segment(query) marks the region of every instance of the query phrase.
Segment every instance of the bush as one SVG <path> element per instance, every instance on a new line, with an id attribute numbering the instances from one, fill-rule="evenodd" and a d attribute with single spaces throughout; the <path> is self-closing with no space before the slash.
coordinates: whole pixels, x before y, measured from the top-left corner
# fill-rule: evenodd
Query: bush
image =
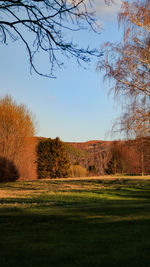
<path id="1" fill-rule="evenodd" d="M 83 177 L 87 176 L 87 172 L 86 168 L 83 167 L 79 165 L 71 165 L 70 170 L 69 168 L 69 173 L 71 177 Z"/>
<path id="2" fill-rule="evenodd" d="M 13 162 L 9 160 L 4 157 L 0 157 L 0 182 L 4 182 L 15 181 L 19 178 L 19 173 L 16 167 Z"/>

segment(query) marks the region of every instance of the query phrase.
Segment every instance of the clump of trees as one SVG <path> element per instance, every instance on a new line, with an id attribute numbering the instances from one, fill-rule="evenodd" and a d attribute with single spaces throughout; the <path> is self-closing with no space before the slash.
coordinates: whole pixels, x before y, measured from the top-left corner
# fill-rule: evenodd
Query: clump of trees
<path id="1" fill-rule="evenodd" d="M 86 169 L 87 171 L 87 175 L 91 176 L 96 175 L 104 175 L 105 173 L 105 169 L 107 165 L 109 158 L 109 150 L 108 145 L 104 144 L 103 142 L 91 148 L 88 143 L 65 143 L 65 147 L 67 152 L 67 154 L 71 163 L 71 165 L 79 165 Z"/>
<path id="2" fill-rule="evenodd" d="M 150 140 L 148 137 L 147 139 L 143 138 L 145 139 L 140 139 L 124 141 L 115 141 L 110 144 L 110 157 L 106 168 L 105 171 L 107 174 L 117 174 L 115 173 L 121 174 L 138 175 L 142 175 L 149 174 L 150 172 Z"/>
<path id="3" fill-rule="evenodd" d="M 42 140 L 38 143 L 37 148 L 37 169 L 38 177 L 39 179 L 44 178 L 48 178 L 67 177 L 69 173 L 70 162 L 69 161 L 65 148 L 64 144 L 58 137 L 54 139 L 50 138 Z"/>
<path id="4" fill-rule="evenodd" d="M 26 140 L 34 135 L 35 129 L 35 125 L 34 120 L 32 115 L 25 105 L 20 104 L 18 105 L 11 97 L 7 95 L 0 99 L 0 157 L 6 160 L 1 161 L 5 162 L 6 170 L 8 165 L 11 166 L 12 162 L 17 169 L 21 177 L 24 178 L 22 174 L 23 170 L 28 168 L 28 153 L 24 154 L 26 146 Z M 1 171 L 1 176 L 3 175 Z M 13 171 L 12 174 L 13 177 Z"/>
<path id="5" fill-rule="evenodd" d="M 68 157 L 72 165 L 76 165 L 79 164 L 80 166 L 81 162 L 81 159 L 86 159 L 88 155 L 87 151 L 85 150 L 83 150 L 79 148 L 78 147 L 73 145 L 72 143 L 66 143 L 68 142 L 64 143 L 66 152 L 67 152 Z"/>

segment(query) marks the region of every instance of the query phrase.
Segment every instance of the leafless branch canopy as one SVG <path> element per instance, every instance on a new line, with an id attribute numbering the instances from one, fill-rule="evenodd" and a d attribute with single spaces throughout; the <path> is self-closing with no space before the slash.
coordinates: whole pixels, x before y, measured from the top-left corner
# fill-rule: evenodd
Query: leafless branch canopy
<path id="1" fill-rule="evenodd" d="M 123 102 L 125 109 L 125 113 L 120 120 L 120 130 L 133 132 L 136 136 L 140 134 L 146 135 L 150 134 L 150 0 L 141 1 L 137 0 L 135 1 L 123 1 L 122 9 L 118 16 L 119 24 L 123 26 L 124 32 L 123 41 L 119 43 L 106 43 L 103 48 L 105 58 L 99 61 L 98 66 L 98 70 L 105 70 L 105 78 L 113 81 L 113 90 L 115 97 L 117 96 Z"/>
<path id="2" fill-rule="evenodd" d="M 11 1 L 0 1 L 0 42 L 4 44 L 8 43 L 10 39 L 15 41 L 19 39 L 22 41 L 26 48 L 28 54 L 31 67 L 37 74 L 43 75 L 36 66 L 34 59 L 38 52 L 48 53 L 50 65 L 49 74 L 44 76 L 53 77 L 54 72 L 57 67 L 61 67 L 63 64 L 62 56 L 71 56 L 77 59 L 77 63 L 86 62 L 90 60 L 91 55 L 98 55 L 98 53 L 95 49 L 91 50 L 88 48 L 79 48 L 74 42 L 66 40 L 65 35 L 70 31 L 78 31 L 89 27 L 96 32 L 96 22 L 93 14 L 89 13 L 88 8 L 92 1 L 78 0 L 31 0 L 33 1 L 25 0 L 13 0 Z"/>

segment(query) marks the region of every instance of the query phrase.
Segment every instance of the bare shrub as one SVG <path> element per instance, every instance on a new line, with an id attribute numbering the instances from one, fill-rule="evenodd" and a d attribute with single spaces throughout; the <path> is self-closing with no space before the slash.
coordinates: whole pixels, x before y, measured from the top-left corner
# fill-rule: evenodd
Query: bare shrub
<path id="1" fill-rule="evenodd" d="M 83 167 L 79 165 L 71 165 L 69 172 L 70 176 L 73 177 L 83 177 L 87 176 L 87 172 L 86 168 Z"/>

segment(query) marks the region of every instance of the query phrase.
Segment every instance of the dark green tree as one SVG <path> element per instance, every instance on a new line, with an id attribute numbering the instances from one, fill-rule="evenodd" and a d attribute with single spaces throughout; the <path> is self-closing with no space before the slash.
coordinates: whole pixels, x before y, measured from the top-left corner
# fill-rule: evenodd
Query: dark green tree
<path id="1" fill-rule="evenodd" d="M 64 145 L 64 144 L 58 137 L 54 139 L 49 138 L 40 141 L 37 147 L 37 166 L 38 178 L 50 178 L 63 177 L 67 177 L 70 164 Z"/>

